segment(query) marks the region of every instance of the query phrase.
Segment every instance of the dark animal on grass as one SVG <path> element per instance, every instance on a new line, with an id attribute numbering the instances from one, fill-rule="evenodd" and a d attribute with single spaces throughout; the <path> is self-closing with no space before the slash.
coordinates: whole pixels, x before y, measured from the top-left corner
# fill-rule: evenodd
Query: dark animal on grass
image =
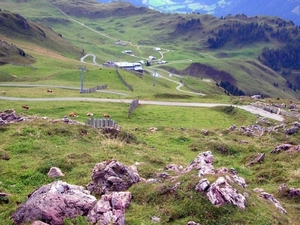
<path id="1" fill-rule="evenodd" d="M 103 117 L 108 118 L 111 116 L 108 114 L 103 114 Z"/>
<path id="2" fill-rule="evenodd" d="M 6 92 L 4 91 L 0 92 L 3 94 L 1 95 L 6 95 Z"/>
<path id="3" fill-rule="evenodd" d="M 52 90 L 50 89 L 48 89 L 47 92 L 52 93 Z"/>
<path id="4" fill-rule="evenodd" d="M 22 108 L 28 110 L 29 110 L 29 107 L 26 105 L 22 105 Z"/>

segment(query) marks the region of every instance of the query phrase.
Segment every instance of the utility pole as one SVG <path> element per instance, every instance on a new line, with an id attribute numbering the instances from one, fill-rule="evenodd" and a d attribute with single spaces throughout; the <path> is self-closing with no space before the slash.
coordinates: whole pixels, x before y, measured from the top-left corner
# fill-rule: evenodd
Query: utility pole
<path id="1" fill-rule="evenodd" d="M 153 86 L 155 86 L 156 82 L 156 77 L 157 73 L 156 75 L 156 69 L 153 75 Z"/>
<path id="2" fill-rule="evenodd" d="M 182 83 L 182 71 L 180 71 L 180 83 Z"/>
<path id="3" fill-rule="evenodd" d="M 84 87 L 83 89 L 84 79 L 84 74 L 86 71 L 86 67 L 84 67 L 80 66 L 79 69 L 80 71 L 81 69 L 81 82 L 80 93 L 84 93 Z"/>

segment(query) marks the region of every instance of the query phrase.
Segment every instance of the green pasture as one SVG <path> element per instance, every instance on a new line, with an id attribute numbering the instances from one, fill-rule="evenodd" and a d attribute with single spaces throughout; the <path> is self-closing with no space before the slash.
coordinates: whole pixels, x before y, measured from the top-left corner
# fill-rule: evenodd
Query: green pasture
<path id="1" fill-rule="evenodd" d="M 47 101 L 46 99 L 52 93 L 48 93 L 44 90 L 45 101 L 30 101 L 30 99 L 23 101 L 11 101 L 1 100 L 0 105 L 2 110 L 10 109 L 14 109 L 21 114 L 42 117 L 46 117 L 60 119 L 68 115 L 72 112 L 76 112 L 78 117 L 74 119 L 84 123 L 89 118 L 85 115 L 88 113 L 93 113 L 95 118 L 102 118 L 102 114 L 108 114 L 121 126 L 125 128 L 131 128 L 140 127 L 144 128 L 156 126 L 157 127 L 173 127 L 177 129 L 181 127 L 202 129 L 217 128 L 225 128 L 230 126 L 235 123 L 241 125 L 248 122 L 254 121 L 256 117 L 248 112 L 241 110 L 234 116 L 224 114 L 219 112 L 218 108 L 184 107 L 174 107 L 151 105 L 141 105 L 133 111 L 132 117 L 128 118 L 129 103 L 123 103 L 120 98 L 120 103 L 96 102 L 92 102 L 86 101 L 83 96 L 81 101 L 71 101 L 55 100 Z M 22 105 L 28 105 L 30 110 L 22 109 Z M 19 97 L 23 97 L 22 92 Z M 64 97 L 69 97 L 68 95 Z"/>
<path id="2" fill-rule="evenodd" d="M 218 207 L 211 205 L 207 198 L 190 188 L 196 185 L 198 179 L 190 179 L 196 175 L 191 173 L 178 177 L 174 182 L 168 181 L 156 184 L 139 183 L 130 188 L 134 198 L 126 212 L 126 222 L 134 224 L 140 223 L 151 224 L 147 219 L 154 214 L 161 218 L 163 223 L 176 224 L 193 220 L 201 221 L 202 224 L 210 224 L 211 220 L 205 217 L 205 211 L 209 210 L 217 223 L 234 224 L 240 221 L 250 224 L 274 224 L 279 223 L 291 224 L 297 220 L 297 210 L 291 201 L 277 195 L 289 213 L 289 218 L 285 215 L 279 215 L 273 205 L 261 200 L 253 190 L 258 185 L 267 191 L 274 193 L 274 183 L 278 181 L 296 185 L 299 174 L 295 168 L 300 158 L 295 154 L 289 154 L 285 156 L 281 154 L 271 155 L 267 154 L 277 142 L 286 138 L 284 134 L 267 134 L 261 137 L 246 136 L 239 132 L 231 133 L 225 130 L 234 123 L 238 127 L 245 125 L 253 124 L 258 118 L 244 111 L 229 107 L 203 108 L 181 107 L 172 107 L 141 105 L 135 110 L 130 118 L 127 117 L 128 104 L 122 103 L 68 102 L 59 101 L 55 102 L 25 102 L 31 107 L 28 111 L 20 109 L 23 101 L 8 101 L 0 100 L 0 109 L 15 108 L 17 114 L 25 117 L 25 121 L 16 123 L 1 127 L 0 157 L 10 159 L 0 164 L 1 178 L 0 190 L 12 194 L 11 201 L 7 204 L 0 204 L 0 220 L 10 225 L 9 215 L 17 208 L 16 202 L 24 202 L 28 194 L 41 185 L 52 182 L 46 175 L 51 166 L 58 166 L 66 175 L 60 179 L 69 183 L 85 186 L 90 180 L 91 171 L 96 163 L 113 158 L 127 165 L 131 165 L 138 162 L 138 170 L 141 177 L 146 178 L 151 178 L 168 164 L 173 163 L 179 165 L 186 166 L 201 152 L 209 150 L 213 152 L 215 168 L 226 166 L 235 168 L 241 176 L 247 180 L 248 186 L 246 190 L 249 196 L 247 200 L 247 206 L 245 210 L 240 210 L 232 206 Z M 84 123 L 87 119 L 86 112 L 93 112 L 96 118 L 105 113 L 109 113 L 112 119 L 118 122 L 121 129 L 119 139 L 109 139 L 99 131 L 85 125 L 67 125 L 60 121 L 62 117 L 72 111 L 76 111 L 79 116 L 71 119 Z M 257 152 L 266 152 L 267 156 L 263 164 L 250 167 L 245 165 Z M 168 189 L 178 181 L 182 182 L 175 198 L 168 194 Z M 287 139 L 290 142 L 296 142 L 298 135 Z M 212 182 L 217 178 L 212 175 L 207 178 Z M 153 132 L 148 129 L 155 126 L 158 130 Z M 246 191 L 240 187 L 235 186 L 240 192 Z M 291 172 L 287 174 L 282 172 L 290 168 Z M 254 216 L 261 211 L 260 217 Z M 82 135 L 83 129 L 88 135 Z M 152 209 L 159 206 L 159 210 Z M 241 141 L 248 144 L 240 144 Z"/>
<path id="3" fill-rule="evenodd" d="M 200 72 L 197 77 L 184 71 L 193 63 L 197 62 L 211 66 L 216 69 L 230 72 L 236 80 L 237 86 L 243 90 L 255 90 L 252 94 L 264 90 L 276 99 L 278 95 L 286 97 L 285 103 L 296 94 L 284 89 L 284 80 L 277 74 L 272 73 L 263 68 L 256 59 L 263 45 L 250 46 L 245 48 L 225 48 L 220 52 L 207 49 L 205 43 L 209 30 L 206 28 L 198 35 L 174 33 L 177 24 L 199 16 L 204 27 L 217 28 L 222 21 L 209 15 L 186 15 L 153 13 L 123 17 L 108 17 L 101 19 L 73 18 L 96 31 L 91 30 L 71 20 L 45 1 L 30 0 L 16 3 L 6 0 L 1 2 L 1 8 L 19 13 L 35 21 L 44 22 L 63 37 L 62 45 L 50 45 L 58 39 L 53 37 L 49 42 L 39 45 L 20 40 L 8 39 L 34 58 L 35 62 L 31 65 L 21 66 L 8 64 L 0 67 L 0 90 L 7 93 L 0 97 L 12 97 L 25 99 L 10 101 L 0 98 L 0 111 L 14 109 L 17 115 L 23 116 L 24 121 L 12 123 L 0 127 L 0 191 L 11 194 L 8 203 L 0 204 L 0 224 L 13 225 L 9 217 L 31 192 L 42 185 L 53 182 L 46 174 L 53 165 L 59 167 L 65 175 L 62 180 L 72 184 L 85 186 L 91 180 L 91 172 L 95 164 L 110 159 L 115 159 L 128 166 L 135 164 L 142 179 L 154 178 L 163 171 L 165 166 L 172 163 L 187 167 L 200 152 L 211 151 L 214 156 L 214 167 L 234 168 L 240 176 L 246 179 L 247 187 L 243 188 L 233 184 L 239 192 L 248 194 L 246 208 L 242 210 L 229 204 L 222 207 L 213 206 L 204 195 L 193 190 L 199 179 L 195 171 L 182 175 L 169 172 L 174 178 L 157 184 L 141 182 L 133 186 L 129 190 L 134 197 L 126 211 L 126 224 L 147 225 L 153 224 L 149 218 L 154 215 L 161 218 L 160 224 L 185 224 L 189 221 L 196 221 L 203 225 L 222 224 L 247 224 L 252 225 L 297 224 L 299 220 L 299 198 L 291 198 L 277 191 L 279 185 L 286 183 L 292 187 L 299 188 L 300 172 L 298 168 L 300 156 L 296 151 L 273 154 L 269 152 L 281 143 L 299 144 L 299 132 L 294 135 L 285 135 L 284 129 L 293 125 L 294 119 L 286 119 L 286 126 L 280 126 L 276 132 L 267 132 L 256 135 L 245 134 L 238 128 L 254 124 L 267 128 L 280 124 L 276 121 L 261 122 L 257 116 L 232 106 L 205 108 L 140 104 L 128 118 L 129 104 L 122 100 L 134 100 L 137 96 L 141 100 L 183 102 L 201 102 L 235 104 L 247 104 L 253 101 L 249 98 L 241 99 L 237 96 L 229 96 Z M 145 71 L 142 77 L 123 70 L 118 70 L 126 82 L 133 87 L 131 92 L 121 81 L 115 69 L 93 65 L 92 58 L 88 56 L 83 64 L 79 58 L 88 53 L 94 53 L 98 64 L 116 60 L 134 62 L 145 59 L 150 55 L 160 58 L 160 54 L 154 51 L 152 47 L 159 47 L 165 52 L 163 60 L 169 61 L 165 64 L 153 63 L 150 67 L 143 66 Z M 93 113 L 95 118 L 101 118 L 107 113 L 120 127 L 120 132 L 117 138 L 111 138 L 101 129 L 95 129 L 86 125 L 88 118 L 87 113 Z M 282 214 L 270 203 L 260 197 L 253 188 L 263 188 L 266 192 L 272 193 L 282 204 L 289 214 Z M 84 89 L 106 84 L 108 88 L 102 91 L 84 94 L 80 94 L 81 75 L 80 66 L 86 66 L 87 70 L 84 74 Z M 179 74 L 187 85 L 206 94 L 204 97 L 191 92 L 185 87 L 181 87 L 182 93 L 176 89 L 180 80 Z M 87 225 L 85 216 L 65 221 L 66 225 Z M 259 153 L 267 154 L 263 162 L 249 166 L 249 162 Z M 81 4 L 89 10 L 95 10 L 95 1 L 86 1 Z M 118 103 L 88 101 L 87 98 L 102 99 L 115 99 Z M 82 124 L 72 125 L 60 121 L 65 116 Z M 116 40 L 126 41 L 127 46 L 123 47 L 115 45 Z M 170 190 L 177 182 L 181 183 L 175 194 Z M 211 183 L 217 179 L 217 175 L 210 175 L 206 177 Z M 78 97 L 78 101 L 62 100 L 63 97 Z M 125 50 L 132 50 L 134 57 L 121 52 Z M 234 132 L 227 129 L 232 125 L 238 127 Z M 275 80 L 279 85 L 279 89 L 274 89 L 273 84 Z M 69 117 L 70 112 L 76 112 L 78 117 Z M 67 42 L 73 43 L 74 49 L 69 49 Z M 62 1 L 70 7 L 73 1 Z M 155 71 L 164 77 L 153 77 Z M 30 98 L 45 98 L 35 102 Z M 177 76 L 168 76 L 175 71 Z M 27 105 L 29 109 L 23 109 L 22 105 Z M 274 103 L 279 103 L 284 100 L 278 99 Z M 158 128 L 154 132 L 148 128 Z M 52 94 L 46 91 L 51 88 Z"/>

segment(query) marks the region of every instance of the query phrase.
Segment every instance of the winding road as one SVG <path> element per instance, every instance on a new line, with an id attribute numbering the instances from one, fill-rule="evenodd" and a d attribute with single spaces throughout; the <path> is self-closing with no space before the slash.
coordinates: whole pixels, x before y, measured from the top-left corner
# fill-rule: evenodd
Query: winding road
<path id="1" fill-rule="evenodd" d="M 280 115 L 271 113 L 259 108 L 248 105 L 243 106 L 237 105 L 224 104 L 214 103 L 195 103 L 177 102 L 155 101 L 149 101 L 139 100 L 139 104 L 150 105 L 170 106 L 193 107 L 205 107 L 228 106 L 233 106 L 247 111 L 254 114 L 260 115 L 260 116 L 272 119 L 279 121 L 283 121 L 284 117 Z M 0 96 L 1 101 L 2 100 L 15 101 L 71 101 L 94 102 L 102 102 L 121 103 L 125 103 L 127 104 L 132 102 L 132 100 L 126 99 L 113 99 L 95 98 L 73 97 L 66 97 L 44 98 L 28 98 L 12 97 Z"/>
<path id="2" fill-rule="evenodd" d="M 132 100 L 124 99 L 111 99 L 95 98 L 73 97 L 66 97 L 44 98 L 24 98 L 16 97 L 0 96 L 0 100 L 15 101 L 75 101 L 98 102 L 102 102 L 125 103 L 127 104 L 132 102 Z M 206 103 L 193 103 L 175 102 L 153 101 L 149 101 L 139 100 L 139 104 L 152 105 L 171 106 L 194 107 L 207 107 L 226 106 L 230 106 L 230 104 Z M 247 105 L 247 106 L 232 105 L 235 107 L 248 111 L 248 112 L 279 121 L 283 121 L 284 117 L 280 115 L 270 113 L 262 109 Z M 106 38 L 117 41 L 117 39 L 111 37 L 103 33 L 91 28 L 80 22 L 72 18 L 49 2 L 47 1 L 52 7 L 54 7 L 67 17 L 68 19 L 73 21 L 94 32 L 106 37 Z M 33 84 L 0 84 L 0 86 L 20 86 L 24 87 L 29 86 L 37 86 L 52 87 L 70 89 L 79 89 L 79 88 L 64 86 L 45 85 Z M 191 94 L 206 95 L 202 93 L 197 93 L 180 90 L 182 83 L 173 80 L 160 75 L 159 77 L 166 79 L 179 85 L 175 88 L 179 91 L 189 93 Z M 96 56 L 93 54 L 88 54 L 82 57 L 80 61 L 84 62 L 85 58 L 89 56 L 93 57 L 93 63 L 99 66 L 96 61 Z M 140 51 L 141 46 L 135 45 L 128 41 L 124 41 L 135 47 Z M 115 92 L 111 92 L 102 90 L 98 92 L 107 92 L 120 95 L 126 95 L 121 93 Z M 170 52 L 169 50 L 164 51 L 160 53 L 162 60 L 164 53 Z M 215 60 L 217 58 L 211 57 Z M 155 71 L 149 71 L 153 73 Z M 149 47 L 148 45 L 144 47 Z M 212 56 L 206 54 L 210 57 Z"/>

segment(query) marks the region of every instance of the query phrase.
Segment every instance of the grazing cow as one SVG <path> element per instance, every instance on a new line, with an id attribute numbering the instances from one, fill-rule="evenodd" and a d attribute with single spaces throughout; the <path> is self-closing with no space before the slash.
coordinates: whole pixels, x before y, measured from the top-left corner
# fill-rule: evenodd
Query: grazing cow
<path id="1" fill-rule="evenodd" d="M 93 113 L 87 113 L 87 116 L 93 116 Z"/>
<path id="2" fill-rule="evenodd" d="M 53 90 L 49 89 L 46 91 L 52 93 L 52 91 Z"/>
<path id="3" fill-rule="evenodd" d="M 26 105 L 22 105 L 22 108 L 28 110 L 29 110 L 29 107 Z"/>
<path id="4" fill-rule="evenodd" d="M 108 118 L 111 116 L 108 114 L 103 114 L 103 117 Z"/>
<path id="5" fill-rule="evenodd" d="M 1 95 L 6 95 L 6 92 L 4 91 L 0 92 L 3 94 Z"/>
<path id="6" fill-rule="evenodd" d="M 68 115 L 71 117 L 77 117 L 77 116 L 76 112 L 72 112 Z"/>

